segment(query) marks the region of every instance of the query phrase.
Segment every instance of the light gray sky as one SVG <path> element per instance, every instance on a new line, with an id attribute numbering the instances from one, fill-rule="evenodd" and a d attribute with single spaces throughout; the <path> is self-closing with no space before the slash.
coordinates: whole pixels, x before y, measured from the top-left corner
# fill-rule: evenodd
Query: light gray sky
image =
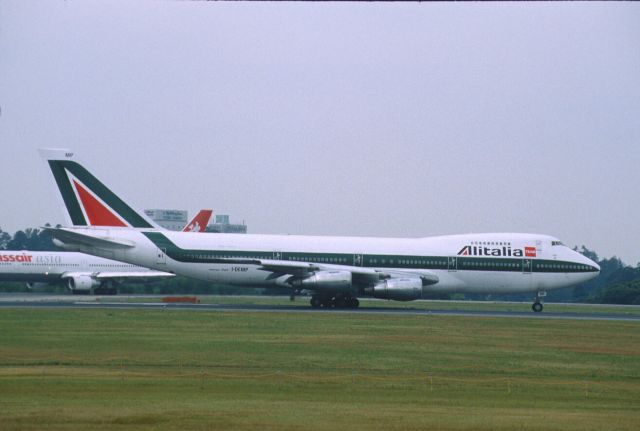
<path id="1" fill-rule="evenodd" d="M 537 232 L 558 236 L 569 245 L 584 244 L 605 256 L 617 255 L 630 264 L 640 261 L 639 195 L 640 165 L 640 4 L 623 3 L 503 4 L 277 4 L 182 2 L 45 2 L 1 1 L 0 6 L 0 146 L 2 157 L 0 228 L 9 231 L 64 220 L 36 147 L 71 147 L 104 182 L 139 208 L 213 209 L 237 221 L 246 220 L 250 232 L 331 235 L 412 236 L 493 231 Z"/>

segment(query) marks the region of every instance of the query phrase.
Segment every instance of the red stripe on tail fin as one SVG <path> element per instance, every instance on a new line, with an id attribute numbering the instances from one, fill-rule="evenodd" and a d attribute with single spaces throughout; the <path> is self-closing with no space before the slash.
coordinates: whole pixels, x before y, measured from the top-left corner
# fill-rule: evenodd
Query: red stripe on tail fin
<path id="1" fill-rule="evenodd" d="M 126 227 L 127 225 L 120 220 L 114 213 L 100 202 L 78 183 L 74 179 L 73 184 L 76 189 L 81 202 L 88 219 L 91 226 L 109 226 Z"/>

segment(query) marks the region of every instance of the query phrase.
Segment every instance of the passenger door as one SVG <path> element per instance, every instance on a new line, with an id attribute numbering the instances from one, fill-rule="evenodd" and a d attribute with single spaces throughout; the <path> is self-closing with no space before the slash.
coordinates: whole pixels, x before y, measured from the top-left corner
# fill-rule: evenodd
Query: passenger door
<path id="1" fill-rule="evenodd" d="M 448 259 L 448 270 L 449 272 L 453 272 L 457 271 L 457 256 L 449 256 Z"/>
<path id="2" fill-rule="evenodd" d="M 156 264 L 162 265 L 166 265 L 166 248 L 159 248 L 158 247 L 157 252 Z"/>
<path id="3" fill-rule="evenodd" d="M 528 258 L 524 258 L 526 259 L 522 259 L 522 270 L 523 274 L 530 274 L 532 271 L 532 260 Z"/>

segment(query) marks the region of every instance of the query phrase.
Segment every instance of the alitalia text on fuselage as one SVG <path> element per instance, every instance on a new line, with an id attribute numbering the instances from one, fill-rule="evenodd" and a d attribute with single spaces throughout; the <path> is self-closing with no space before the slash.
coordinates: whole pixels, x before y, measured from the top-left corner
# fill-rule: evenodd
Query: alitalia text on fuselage
<path id="1" fill-rule="evenodd" d="M 511 246 L 504 245 L 497 247 L 492 247 L 476 245 L 466 245 L 456 254 L 460 256 L 483 256 L 506 257 L 536 257 L 536 250 L 535 246 L 525 246 L 524 249 L 518 248 L 511 249 Z"/>

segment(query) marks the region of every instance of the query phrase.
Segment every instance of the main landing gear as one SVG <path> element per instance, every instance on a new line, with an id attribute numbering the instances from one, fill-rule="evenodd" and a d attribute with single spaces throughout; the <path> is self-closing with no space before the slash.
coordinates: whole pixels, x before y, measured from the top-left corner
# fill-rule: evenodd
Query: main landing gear
<path id="1" fill-rule="evenodd" d="M 101 283 L 98 287 L 94 289 L 94 295 L 117 295 L 117 286 L 114 282 L 110 281 L 109 281 Z"/>
<path id="2" fill-rule="evenodd" d="M 532 303 L 532 308 L 533 312 L 540 313 L 543 309 L 543 305 L 540 299 L 546 296 L 546 291 L 538 291 L 535 298 L 533 305 Z"/>
<path id="3" fill-rule="evenodd" d="M 330 295 L 319 295 L 317 294 L 312 296 L 310 303 L 313 308 L 358 308 L 359 304 L 359 300 L 351 295 L 345 294 L 338 294 L 334 296 Z"/>

